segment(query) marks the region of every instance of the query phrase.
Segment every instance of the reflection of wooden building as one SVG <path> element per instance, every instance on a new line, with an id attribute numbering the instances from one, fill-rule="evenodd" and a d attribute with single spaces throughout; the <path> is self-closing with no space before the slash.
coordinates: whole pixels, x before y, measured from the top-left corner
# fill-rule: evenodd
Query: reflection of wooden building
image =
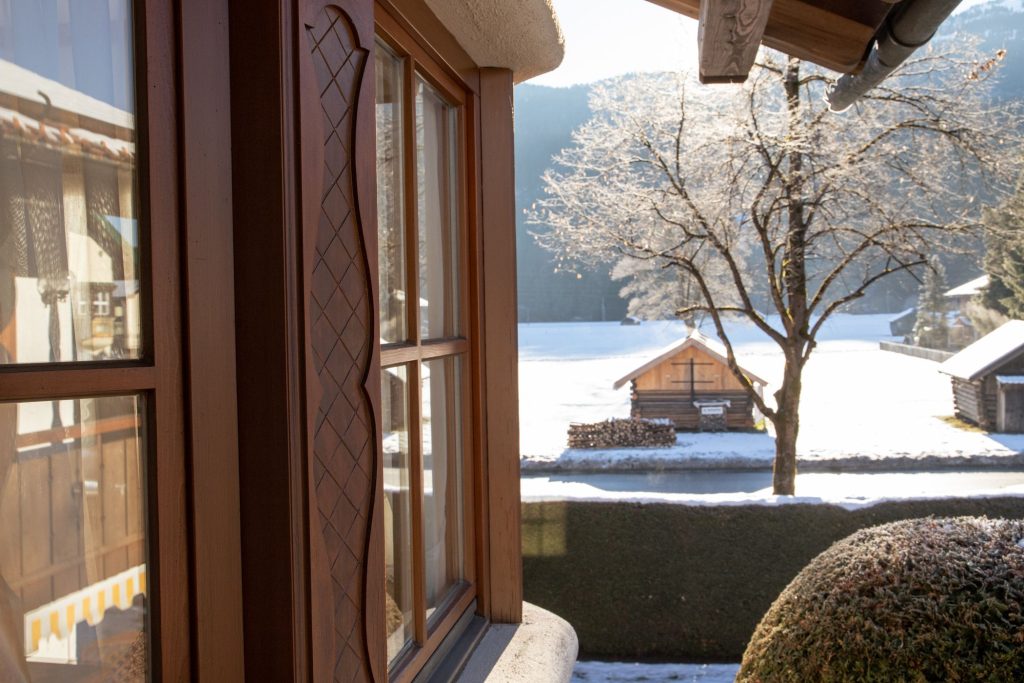
<path id="1" fill-rule="evenodd" d="M 683 340 L 666 348 L 650 360 L 618 380 L 613 387 L 617 389 L 627 383 L 631 383 L 632 416 L 646 418 L 667 418 L 673 421 L 677 429 L 696 429 L 711 425 L 733 429 L 752 429 L 755 423 L 753 403 L 745 389 L 728 367 L 725 347 L 695 330 Z M 743 371 L 760 393 L 766 382 L 744 367 Z"/>
<path id="2" fill-rule="evenodd" d="M 67 361 L 133 358 L 139 356 L 139 322 L 137 231 L 134 165 L 136 157 L 133 115 L 9 61 L 0 58 L 0 210 L 0 237 L 6 238 L 0 276 L 13 276 L 19 322 L 0 340 L 14 361 L 22 363 L 56 360 Z"/>
<path id="3" fill-rule="evenodd" d="M 940 365 L 939 371 L 951 376 L 956 416 L 987 429 L 999 432 L 1024 432 L 1024 321 L 1013 319 L 964 349 Z"/>
<path id="4" fill-rule="evenodd" d="M 0 540 L 4 541 L 0 562 L 2 576 L 23 612 L 24 653 L 34 661 L 91 664 L 87 632 L 102 628 L 109 637 L 113 623 L 124 616 L 145 593 L 145 528 L 139 431 L 135 401 L 123 396 L 65 402 L 66 412 L 78 412 L 82 418 L 73 426 L 19 432 L 14 443 L 17 452 L 8 466 L 6 484 L 0 487 Z M 49 405 L 20 405 L 21 423 L 47 421 Z M 141 625 L 126 629 L 127 647 L 141 631 Z"/>

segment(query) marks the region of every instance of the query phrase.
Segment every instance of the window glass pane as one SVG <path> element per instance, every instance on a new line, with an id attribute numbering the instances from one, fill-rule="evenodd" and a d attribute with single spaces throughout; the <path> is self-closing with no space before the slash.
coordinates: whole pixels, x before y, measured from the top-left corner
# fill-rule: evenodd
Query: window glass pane
<path id="1" fill-rule="evenodd" d="M 88 681 L 145 681 L 147 667 L 147 573 L 144 504 L 144 402 L 138 395 L 84 399 L 0 404 L 0 680 L 50 681 L 57 683 Z"/>
<path id="2" fill-rule="evenodd" d="M 376 135 L 378 226 L 378 256 L 380 275 L 379 300 L 382 344 L 407 340 L 405 219 L 404 221 L 403 188 L 402 100 L 402 62 L 379 42 L 375 49 L 376 69 Z"/>
<path id="3" fill-rule="evenodd" d="M 460 582 L 463 576 L 463 493 L 462 468 L 461 361 L 458 356 L 425 361 L 422 365 L 422 429 L 424 478 L 423 517 L 426 582 L 426 601 L 428 613 L 440 606 L 451 588 Z"/>
<path id="4" fill-rule="evenodd" d="M 382 375 L 382 421 L 384 464 L 384 490 L 386 587 L 385 606 L 388 662 L 392 661 L 413 636 L 413 612 L 414 606 L 412 572 L 412 527 L 410 473 L 410 435 L 408 421 L 409 389 L 407 368 L 403 366 L 384 368 Z"/>
<path id="5" fill-rule="evenodd" d="M 131 3 L 127 0 L 57 3 L 17 0 L 0 4 L 0 364 L 139 358 L 140 328 L 139 238 L 136 205 L 136 164 Z"/>
<path id="6" fill-rule="evenodd" d="M 458 267 L 457 156 L 457 111 L 445 102 L 433 87 L 417 78 L 416 93 L 417 189 L 418 242 L 419 254 L 418 263 L 420 298 L 420 336 L 425 339 L 457 336 L 461 331 L 458 306 Z"/>

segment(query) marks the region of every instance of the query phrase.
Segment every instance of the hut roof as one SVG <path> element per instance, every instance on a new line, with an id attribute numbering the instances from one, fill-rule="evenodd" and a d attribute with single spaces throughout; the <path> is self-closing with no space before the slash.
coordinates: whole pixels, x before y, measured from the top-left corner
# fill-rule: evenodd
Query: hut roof
<path id="1" fill-rule="evenodd" d="M 135 131 L 135 122 L 133 114 L 55 81 L 44 77 L 27 68 L 6 60 L 0 59 L 0 80 L 3 84 L 5 93 L 21 99 L 40 104 L 44 103 L 57 110 L 70 113 L 79 120 L 84 118 L 111 125 L 124 130 Z M 89 128 L 88 123 L 79 123 L 84 127 Z"/>
<path id="2" fill-rule="evenodd" d="M 979 277 L 962 284 L 949 290 L 944 293 L 944 297 L 968 297 L 973 296 L 981 292 L 989 283 L 989 275 L 983 275 Z"/>
<path id="3" fill-rule="evenodd" d="M 1024 320 L 1011 320 L 965 348 L 944 362 L 939 367 L 939 371 L 957 378 L 972 381 L 977 379 L 1024 351 Z"/>
<path id="4" fill-rule="evenodd" d="M 671 344 L 658 351 L 654 357 L 625 375 L 614 383 L 613 388 L 618 389 L 625 384 L 659 365 L 687 348 L 696 347 L 715 358 L 723 364 L 727 364 L 727 351 L 724 345 L 720 342 L 704 335 L 697 330 L 692 330 L 689 335 L 682 340 Z M 752 382 L 766 386 L 766 381 L 744 367 L 739 367 Z"/>
<path id="5" fill-rule="evenodd" d="M 888 322 L 895 322 L 901 320 L 910 316 L 917 313 L 916 307 L 911 307 L 893 315 L 888 320 Z"/>

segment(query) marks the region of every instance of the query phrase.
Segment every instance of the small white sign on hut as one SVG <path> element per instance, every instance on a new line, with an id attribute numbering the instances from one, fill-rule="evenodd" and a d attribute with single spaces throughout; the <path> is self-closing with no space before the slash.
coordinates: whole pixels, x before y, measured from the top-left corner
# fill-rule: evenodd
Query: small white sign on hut
<path id="1" fill-rule="evenodd" d="M 713 429 L 752 429 L 759 418 L 748 392 L 728 366 L 726 348 L 720 343 L 695 330 L 682 340 L 667 347 L 614 383 L 615 390 L 630 382 L 631 387 L 632 417 L 670 419 L 680 430 Z M 743 374 L 761 396 L 766 382 L 748 369 L 740 367 Z"/>

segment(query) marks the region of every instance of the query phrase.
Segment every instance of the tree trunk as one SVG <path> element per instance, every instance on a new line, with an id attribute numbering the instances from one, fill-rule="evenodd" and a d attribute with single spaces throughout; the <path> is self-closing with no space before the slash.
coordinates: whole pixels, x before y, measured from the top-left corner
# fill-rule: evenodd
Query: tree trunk
<path id="1" fill-rule="evenodd" d="M 776 431 L 776 453 L 773 470 L 773 492 L 777 495 L 795 495 L 796 449 L 799 427 L 799 407 L 802 385 L 801 377 L 804 363 L 804 352 L 809 342 L 810 311 L 808 302 L 806 257 L 808 225 L 805 213 L 804 194 L 805 185 L 803 152 L 799 134 L 802 129 L 803 105 L 799 75 L 800 60 L 789 58 L 783 76 L 783 83 L 786 95 L 788 116 L 788 133 L 794 144 L 786 154 L 788 165 L 782 193 L 786 200 L 787 214 L 785 244 L 781 266 L 781 277 L 786 300 L 784 309 L 779 309 L 786 332 L 786 342 L 783 346 L 786 361 L 782 386 L 776 393 L 776 414 L 773 421 Z"/>
<path id="2" fill-rule="evenodd" d="M 773 494 L 778 495 L 795 495 L 795 480 L 797 472 L 796 459 L 797 455 L 796 448 L 799 429 L 799 406 L 802 388 L 802 364 L 787 359 L 782 386 L 775 394 L 777 410 L 773 423 L 776 433 L 776 452 L 773 467 Z"/>

